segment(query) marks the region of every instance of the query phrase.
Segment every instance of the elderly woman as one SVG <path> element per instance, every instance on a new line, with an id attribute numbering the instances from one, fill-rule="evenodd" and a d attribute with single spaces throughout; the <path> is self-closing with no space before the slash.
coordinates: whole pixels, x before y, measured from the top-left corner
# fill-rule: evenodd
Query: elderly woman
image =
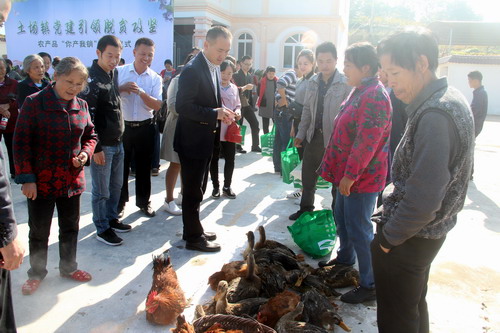
<path id="1" fill-rule="evenodd" d="M 370 244 L 374 236 L 371 218 L 379 192 L 384 189 L 388 167 L 388 154 L 391 125 L 391 106 L 390 99 L 384 87 L 377 78 L 378 60 L 375 48 L 367 43 L 357 43 L 348 47 L 345 53 L 344 71 L 348 84 L 354 88 L 342 105 L 339 113 L 334 122 L 334 129 L 320 167 L 320 175 L 338 187 L 335 200 L 334 214 L 340 243 L 336 258 L 327 264 L 341 266 L 352 266 L 357 256 L 360 274 L 360 286 L 342 295 L 341 300 L 348 303 L 359 303 L 375 299 L 375 286 L 371 261 Z"/>
<path id="2" fill-rule="evenodd" d="M 275 107 L 275 97 L 277 85 L 276 69 L 272 66 L 268 66 L 264 72 L 257 89 L 259 93 L 257 104 L 257 106 L 259 109 L 259 115 L 261 116 L 263 125 L 263 130 L 264 134 L 269 133 L 269 128 L 270 120 L 273 116 L 273 114 Z"/>
<path id="3" fill-rule="evenodd" d="M 472 114 L 465 98 L 458 90 L 448 86 L 446 78 L 437 78 L 435 73 L 438 66 L 438 43 L 429 30 L 421 29 L 396 33 L 380 43 L 378 49 L 382 69 L 387 75 L 389 84 L 398 99 L 407 104 L 408 120 L 404 134 L 396 150 L 392 166 L 392 175 L 393 186 L 384 192 L 383 212 L 378 224 L 376 237 L 372 243 L 373 268 L 377 290 L 377 313 L 379 332 L 384 333 L 400 332 L 415 333 L 429 333 L 429 317 L 426 300 L 427 286 L 431 264 L 445 240 L 447 234 L 456 224 L 457 216 L 464 204 L 471 171 L 474 140 L 474 127 Z"/>
<path id="4" fill-rule="evenodd" d="M 50 82 L 45 78 L 45 72 L 44 61 L 38 54 L 33 54 L 26 57 L 23 62 L 23 70 L 27 76 L 23 81 L 19 82 L 18 86 L 17 97 L 17 101 L 20 108 L 21 108 L 23 104 L 26 97 L 39 91 L 45 88 Z"/>
<path id="5" fill-rule="evenodd" d="M 15 175 L 13 156 L 12 139 L 18 115 L 18 105 L 16 100 L 17 94 L 17 87 L 18 83 L 16 80 L 12 79 L 7 76 L 9 67 L 4 59 L 0 57 L 0 116 L 9 119 L 5 129 L 0 131 L 0 141 L 4 137 L 8 153 L 9 163 L 9 169 L 12 179 Z"/>
<path id="6" fill-rule="evenodd" d="M 16 182 L 22 185 L 22 192 L 27 198 L 29 218 L 28 224 L 30 229 L 29 236 L 30 262 L 31 267 L 28 272 L 29 278 L 22 288 L 23 294 L 29 295 L 35 292 L 46 275 L 48 240 L 55 205 L 58 211 L 59 233 L 59 251 L 60 257 L 59 268 L 60 276 L 82 282 L 91 280 L 91 274 L 77 269 L 76 255 L 80 213 L 80 195 L 85 189 L 85 178 L 83 168 L 91 158 L 96 144 L 96 138 L 86 102 L 76 97 L 85 86 L 88 76 L 87 68 L 76 58 L 68 57 L 61 60 L 55 71 L 55 81 L 38 93 L 27 97 L 20 112 L 14 136 L 14 158 L 16 170 Z"/>

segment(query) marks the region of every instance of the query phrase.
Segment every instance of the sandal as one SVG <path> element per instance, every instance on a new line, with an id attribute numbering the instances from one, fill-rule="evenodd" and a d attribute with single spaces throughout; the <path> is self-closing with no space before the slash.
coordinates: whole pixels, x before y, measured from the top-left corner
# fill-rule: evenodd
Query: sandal
<path id="1" fill-rule="evenodd" d="M 36 292 L 41 282 L 41 280 L 31 279 L 29 279 L 23 284 L 22 289 L 22 294 L 25 295 L 31 295 Z"/>
<path id="2" fill-rule="evenodd" d="M 87 282 L 91 280 L 93 278 L 92 277 L 89 273 L 82 270 L 77 270 L 70 274 L 60 274 L 61 276 L 62 277 L 74 280 L 80 282 Z"/>

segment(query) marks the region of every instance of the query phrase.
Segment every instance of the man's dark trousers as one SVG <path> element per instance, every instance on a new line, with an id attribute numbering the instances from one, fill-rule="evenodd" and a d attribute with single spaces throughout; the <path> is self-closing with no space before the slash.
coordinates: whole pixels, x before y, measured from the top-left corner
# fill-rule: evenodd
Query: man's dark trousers
<path id="1" fill-rule="evenodd" d="M 208 174 L 211 158 L 191 158 L 179 153 L 179 157 L 181 165 L 181 175 L 183 196 L 182 199 L 182 208 L 183 212 L 182 216 L 184 228 L 183 229 L 183 238 L 188 242 L 196 242 L 200 241 L 204 231 L 199 215 L 200 205 L 207 186 Z"/>
<path id="2" fill-rule="evenodd" d="M 132 150 L 134 153 L 134 157 L 136 168 L 135 184 L 136 188 L 136 205 L 141 208 L 145 207 L 150 203 L 151 187 L 151 166 L 153 157 L 155 134 L 155 124 L 146 122 L 146 124 L 135 127 L 129 126 L 126 122 L 123 138 L 123 143 L 125 155 L 124 160 L 124 178 L 119 205 L 122 208 L 129 199 L 128 179 L 132 156 Z"/>
<path id="3" fill-rule="evenodd" d="M 252 107 L 253 106 L 246 106 L 248 107 L 243 107 L 241 111 L 242 113 L 242 118 L 240 121 L 240 125 L 244 124 L 243 123 L 243 119 L 246 119 L 250 125 L 252 137 L 252 148 L 256 148 L 259 147 L 259 123 L 255 114 L 255 112 Z"/>
<path id="4" fill-rule="evenodd" d="M 384 253 L 380 247 L 376 234 L 371 246 L 372 260 L 377 298 L 377 320 L 380 333 L 429 333 L 429 319 L 426 298 L 428 278 L 431 264 L 443 244 L 445 237 L 436 240 L 413 237 L 409 239 L 402 244 L 391 249 L 390 253 Z"/>
<path id="5" fill-rule="evenodd" d="M 302 179 L 303 191 L 300 206 L 300 211 L 314 211 L 314 199 L 318 177 L 316 170 L 319 168 L 325 151 L 324 144 L 323 134 L 322 130 L 316 129 L 312 139 L 305 149 L 304 153 L 302 171 Z"/>

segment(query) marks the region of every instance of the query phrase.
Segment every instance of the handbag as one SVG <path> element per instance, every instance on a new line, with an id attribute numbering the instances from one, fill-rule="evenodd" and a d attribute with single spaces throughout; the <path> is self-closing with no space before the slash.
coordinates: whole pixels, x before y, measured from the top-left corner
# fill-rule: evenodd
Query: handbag
<path id="1" fill-rule="evenodd" d="M 168 110 L 167 101 L 168 100 L 163 100 L 161 107 L 158 111 L 155 111 L 154 116 L 155 121 L 158 126 L 159 132 L 163 133 L 167 117 Z"/>
<path id="2" fill-rule="evenodd" d="M 261 144 L 262 156 L 272 156 L 273 154 L 273 148 L 275 136 L 275 127 L 274 124 L 272 130 L 268 133 L 260 136 Z"/>
<path id="3" fill-rule="evenodd" d="M 286 184 L 290 184 L 293 182 L 293 178 L 291 175 L 291 173 L 296 167 L 300 162 L 299 155 L 297 149 L 293 144 L 293 138 L 291 138 L 286 149 L 281 153 L 281 159 L 282 179 Z"/>
<path id="4" fill-rule="evenodd" d="M 241 145 L 244 145 L 245 141 L 245 135 L 247 127 L 246 125 L 240 125 L 240 133 L 242 138 L 241 143 Z"/>
<path id="5" fill-rule="evenodd" d="M 241 133 L 240 128 L 236 122 L 232 122 L 228 127 L 225 135 L 225 139 L 227 142 L 231 142 L 240 144 L 242 141 L 242 137 Z"/>
<path id="6" fill-rule="evenodd" d="M 332 252 L 335 246 L 336 240 L 336 228 L 331 210 L 320 210 L 322 211 L 305 212 L 298 218 L 292 226 L 288 226 L 287 228 L 296 244 L 305 252 L 313 258 L 320 258 L 325 256 Z"/>
<path id="7" fill-rule="evenodd" d="M 293 101 L 289 103 L 289 111 L 290 115 L 296 118 L 300 119 L 302 115 L 303 105 L 295 101 Z"/>

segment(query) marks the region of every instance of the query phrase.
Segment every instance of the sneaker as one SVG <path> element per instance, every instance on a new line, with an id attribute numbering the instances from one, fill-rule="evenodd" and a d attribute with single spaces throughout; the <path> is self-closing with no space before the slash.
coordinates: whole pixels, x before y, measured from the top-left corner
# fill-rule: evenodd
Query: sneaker
<path id="1" fill-rule="evenodd" d="M 297 212 L 292 214 L 292 215 L 289 216 L 289 219 L 295 221 L 293 220 L 297 220 L 305 211 L 299 210 Z"/>
<path id="2" fill-rule="evenodd" d="M 287 194 L 287 196 L 285 196 L 289 199 L 300 198 L 302 196 L 302 192 L 301 189 L 297 189 L 297 190 L 291 193 Z"/>
<path id="3" fill-rule="evenodd" d="M 151 171 L 152 176 L 156 176 L 155 177 L 159 175 L 159 168 L 152 168 L 152 173 Z"/>
<path id="4" fill-rule="evenodd" d="M 344 267 L 351 267 L 355 264 L 347 264 L 339 263 L 337 260 L 337 258 L 335 258 L 328 261 L 323 260 L 318 262 L 318 265 L 320 268 L 329 266 Z"/>
<path id="5" fill-rule="evenodd" d="M 175 199 L 175 202 L 179 207 L 182 206 L 182 197 L 183 199 L 182 193 L 179 193 L 178 197 L 179 198 Z"/>
<path id="6" fill-rule="evenodd" d="M 114 219 L 114 220 L 109 221 L 109 225 L 111 229 L 116 232 L 123 233 L 131 231 L 131 227 L 132 228 L 130 225 L 121 223 L 118 219 Z"/>
<path id="7" fill-rule="evenodd" d="M 248 152 L 241 147 L 243 146 L 238 145 L 236 149 L 236 152 L 241 154 L 245 154 Z"/>
<path id="8" fill-rule="evenodd" d="M 211 197 L 215 199 L 219 199 L 220 197 L 220 193 L 219 188 L 214 188 L 212 192 L 212 193 Z"/>
<path id="9" fill-rule="evenodd" d="M 107 230 L 102 233 L 98 234 L 97 233 L 96 239 L 108 245 L 112 246 L 116 246 L 120 245 L 124 242 L 121 238 L 116 235 L 112 228 L 108 228 Z"/>
<path id="10" fill-rule="evenodd" d="M 369 301 L 372 301 L 376 300 L 376 293 L 375 288 L 370 289 L 360 286 L 358 286 L 358 287 L 342 295 L 340 299 L 343 302 L 353 304 L 357 304 Z"/>
<path id="11" fill-rule="evenodd" d="M 163 209 L 172 215 L 174 215 L 178 216 L 182 214 L 182 210 L 179 208 L 175 202 L 175 200 L 171 200 L 173 201 L 167 202 L 165 201 L 162 207 Z"/>
<path id="12" fill-rule="evenodd" d="M 151 206 L 149 202 L 146 206 L 142 207 L 140 207 L 140 211 L 142 211 L 145 215 L 149 217 L 153 217 L 155 216 L 155 212 L 151 207 Z"/>
<path id="13" fill-rule="evenodd" d="M 252 147 L 251 151 L 254 152 L 262 152 L 261 148 L 258 146 L 254 147 Z"/>
<path id="14" fill-rule="evenodd" d="M 224 196 L 230 199 L 235 199 L 236 197 L 235 193 L 232 191 L 230 187 L 223 187 L 222 191 Z"/>

